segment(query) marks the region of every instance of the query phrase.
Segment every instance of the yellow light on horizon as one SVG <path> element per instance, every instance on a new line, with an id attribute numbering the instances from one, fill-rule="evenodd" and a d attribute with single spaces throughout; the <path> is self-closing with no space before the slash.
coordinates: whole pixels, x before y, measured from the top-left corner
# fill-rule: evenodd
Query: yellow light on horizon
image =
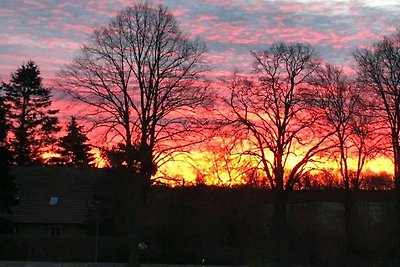
<path id="1" fill-rule="evenodd" d="M 230 183 L 230 185 L 244 183 L 244 181 L 228 181 L 228 174 L 220 173 L 219 181 L 216 177 L 212 177 L 212 173 L 210 170 L 215 162 L 210 161 L 213 151 L 192 151 L 189 158 L 186 154 L 177 154 L 174 158 L 174 160 L 166 163 L 160 168 L 155 177 L 162 177 L 165 173 L 170 177 L 175 178 L 175 183 L 184 184 L 195 184 L 197 175 L 205 174 L 206 184 L 213 184 Z M 363 172 L 366 173 L 384 173 L 393 174 L 393 164 L 390 158 L 381 156 L 370 160 L 365 165 Z M 338 170 L 338 166 L 336 162 L 328 159 L 320 158 L 318 163 L 308 163 L 308 167 L 313 167 L 323 169 Z M 97 149 L 93 149 L 91 151 L 94 155 L 94 167 L 101 168 L 107 167 L 106 160 L 102 157 L 101 152 Z M 288 169 L 293 168 L 296 163 L 301 159 L 301 156 L 297 156 L 291 155 L 288 160 L 286 168 Z M 42 155 L 42 159 L 49 159 L 53 157 L 60 157 L 59 153 L 47 152 Z M 356 169 L 356 165 L 357 163 L 355 159 L 350 159 L 349 164 L 349 168 L 352 170 Z"/>

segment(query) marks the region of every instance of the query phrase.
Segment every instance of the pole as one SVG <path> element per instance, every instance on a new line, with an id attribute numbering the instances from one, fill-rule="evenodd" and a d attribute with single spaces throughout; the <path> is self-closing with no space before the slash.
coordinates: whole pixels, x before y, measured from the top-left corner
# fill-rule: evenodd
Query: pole
<path id="1" fill-rule="evenodd" d="M 98 201 L 95 202 L 96 206 L 96 231 L 95 248 L 95 262 L 98 262 L 98 251 L 99 235 L 99 212 Z"/>

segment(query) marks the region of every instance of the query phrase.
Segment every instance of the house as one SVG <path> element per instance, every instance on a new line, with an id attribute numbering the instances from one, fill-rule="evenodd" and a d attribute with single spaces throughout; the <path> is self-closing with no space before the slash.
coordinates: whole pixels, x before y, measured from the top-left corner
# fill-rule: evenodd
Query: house
<path id="1" fill-rule="evenodd" d="M 90 207 L 93 201 L 93 196 L 97 189 L 104 174 L 101 169 L 89 168 L 81 168 L 58 166 L 13 166 L 10 173 L 15 176 L 15 180 L 18 190 L 19 204 L 12 208 L 13 212 L 6 217 L 13 225 L 15 234 L 20 235 L 36 237 L 73 237 L 86 235 L 86 231 L 83 226 Z"/>

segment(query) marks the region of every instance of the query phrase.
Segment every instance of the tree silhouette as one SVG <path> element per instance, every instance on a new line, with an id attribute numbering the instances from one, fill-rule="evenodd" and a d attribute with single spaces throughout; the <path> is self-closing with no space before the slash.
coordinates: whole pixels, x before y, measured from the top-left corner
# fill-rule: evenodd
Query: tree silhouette
<path id="1" fill-rule="evenodd" d="M 128 216 L 130 226 L 130 267 L 139 265 L 137 246 L 139 239 L 136 229 L 144 201 L 155 169 L 169 158 L 174 152 L 183 150 L 198 140 L 194 135 L 193 127 L 199 125 L 195 119 L 195 110 L 208 103 L 206 99 L 207 88 L 203 86 L 200 74 L 207 69 L 204 61 L 205 45 L 198 40 L 192 41 L 181 32 L 174 16 L 164 6 L 157 6 L 147 3 L 140 3 L 121 11 L 111 22 L 95 31 L 89 42 L 84 45 L 79 56 L 61 72 L 61 85 L 76 99 L 90 106 L 89 110 L 96 127 L 106 128 L 106 140 L 114 139 L 123 142 L 127 158 L 127 169 L 134 169 L 126 174 L 131 176 L 132 187 L 131 202 L 132 216 Z M 136 146 L 139 151 L 139 159 L 134 158 Z"/>
<path id="2" fill-rule="evenodd" d="M 350 149 L 353 147 L 349 145 L 353 131 L 351 126 L 357 111 L 358 111 L 361 99 L 356 89 L 343 73 L 340 68 L 332 65 L 326 65 L 314 73 L 313 82 L 316 86 L 315 90 L 309 98 L 318 107 L 324 115 L 323 123 L 327 123 L 334 132 L 334 134 L 331 138 L 333 145 L 333 152 L 334 160 L 339 164 L 339 172 L 342 177 L 344 186 L 346 190 L 350 190 L 350 171 L 349 167 Z"/>
<path id="3" fill-rule="evenodd" d="M 128 157 L 127 150 L 125 144 L 121 143 L 118 143 L 118 144 L 109 149 L 103 149 L 102 154 L 102 155 L 105 159 L 108 167 L 114 169 L 129 168 L 136 172 L 139 171 L 140 166 L 139 165 L 140 156 L 139 154 L 140 152 L 138 146 L 133 146 L 130 152 L 131 153 Z M 129 159 L 130 160 L 134 161 L 133 162 L 129 167 L 127 163 Z"/>
<path id="4" fill-rule="evenodd" d="M 397 192 L 398 236 L 400 244 L 400 63 L 400 31 L 397 31 L 394 35 L 382 37 L 384 38 L 370 47 L 357 50 L 354 55 L 357 65 L 357 71 L 359 80 L 365 88 L 371 92 L 375 97 L 375 102 L 373 106 L 374 114 L 379 117 L 383 123 L 382 127 L 386 132 L 381 133 L 387 137 L 391 144 L 388 150 L 391 151 L 394 165 L 394 176 L 395 188 Z"/>
<path id="5" fill-rule="evenodd" d="M 194 160 L 192 164 L 196 170 L 196 182 L 203 179 L 205 184 L 208 183 L 214 185 L 231 187 L 244 182 L 248 185 L 255 186 L 266 186 L 262 183 L 262 179 L 258 180 L 257 170 L 252 161 L 242 155 L 240 149 L 238 150 L 235 142 L 231 142 L 232 132 L 230 129 L 226 134 L 223 130 L 218 132 L 216 140 L 212 139 L 204 144 L 202 146 L 206 152 L 202 159 L 209 164 L 202 166 Z"/>
<path id="6" fill-rule="evenodd" d="M 53 134 L 59 131 L 58 120 L 54 115 L 59 111 L 49 109 L 51 102 L 51 94 L 49 89 L 43 87 L 38 66 L 32 60 L 27 63 L 18 68 L 16 72 L 12 74 L 10 83 L 4 86 L 6 94 L 6 101 L 10 106 L 10 119 L 12 136 L 11 143 L 15 163 L 19 165 L 23 165 L 35 163 L 43 163 L 42 155 L 46 150 L 47 146 L 52 145 L 56 142 Z"/>
<path id="7" fill-rule="evenodd" d="M 357 50 L 355 54 L 355 59 L 358 64 L 358 77 L 365 87 L 370 89 L 372 93 L 376 96 L 376 102 L 373 108 L 376 115 L 380 115 L 385 122 L 385 126 L 390 136 L 394 165 L 394 172 L 396 188 L 400 191 L 400 68 L 399 64 L 400 58 L 400 32 L 390 36 L 386 36 L 380 41 L 371 46 L 373 47 Z"/>
<path id="8" fill-rule="evenodd" d="M 9 106 L 6 104 L 4 96 L 2 95 L 2 91 L 0 87 L 0 147 L 8 150 L 8 145 L 7 138 L 9 133 L 10 127 L 10 125 L 7 118 L 9 113 Z M 4 158 L 6 157 L 1 157 Z"/>
<path id="9" fill-rule="evenodd" d="M 103 149 L 102 152 L 102 156 L 106 159 L 107 163 L 107 166 L 110 168 L 118 169 L 122 168 L 127 167 L 127 159 L 125 145 L 120 143 L 116 145 L 109 149 Z"/>
<path id="10" fill-rule="evenodd" d="M 6 105 L 5 100 L 0 91 L 0 156 L 0 213 L 6 213 L 10 212 L 12 207 L 18 203 L 17 198 L 17 189 L 14 180 L 14 176 L 9 174 L 10 171 L 9 166 L 11 157 L 7 140 L 9 129 L 10 131 L 10 126 L 7 120 L 8 113 L 9 109 L 8 105 Z"/>
<path id="11" fill-rule="evenodd" d="M 286 220 L 287 200 L 288 194 L 308 170 L 307 165 L 313 157 L 326 150 L 322 145 L 330 135 L 318 130 L 317 123 L 320 117 L 304 99 L 307 80 L 318 67 L 320 62 L 311 46 L 300 43 L 289 44 L 283 43 L 277 43 L 265 50 L 252 52 L 255 79 L 251 79 L 234 74 L 232 77 L 222 80 L 230 92 L 225 101 L 230 110 L 231 114 L 225 115 L 232 133 L 233 141 L 243 148 L 243 156 L 251 158 L 254 165 L 261 172 L 275 195 L 274 212 L 274 232 L 278 235 L 275 239 L 278 243 L 274 245 L 278 254 L 282 252 L 280 260 L 285 260 Z M 297 155 L 296 159 L 288 160 L 292 155 Z M 289 161 L 295 162 L 293 166 L 288 165 Z"/>
<path id="12" fill-rule="evenodd" d="M 57 152 L 61 155 L 61 161 L 65 164 L 71 166 L 90 166 L 92 161 L 95 159 L 92 153 L 90 153 L 91 147 L 87 142 L 89 140 L 85 134 L 83 130 L 83 126 L 78 125 L 76 118 L 72 116 L 71 120 L 68 124 L 66 129 L 67 133 L 66 135 L 60 138 L 58 145 L 61 149 Z"/>
<path id="13" fill-rule="evenodd" d="M 363 94 L 360 87 L 358 87 L 356 82 L 348 77 L 339 66 L 326 64 L 318 69 L 313 76 L 312 83 L 316 86 L 309 97 L 309 101 L 319 109 L 324 118 L 321 122 L 328 126 L 329 130 L 334 132 L 328 141 L 332 144 L 331 155 L 331 159 L 338 164 L 338 172 L 342 180 L 344 186 L 345 194 L 344 204 L 345 210 L 345 226 L 347 241 L 347 252 L 352 252 L 353 248 L 352 237 L 355 230 L 351 226 L 352 211 L 354 199 L 352 191 L 360 189 L 361 177 L 367 159 L 377 153 L 377 145 L 379 141 L 375 133 L 375 127 L 372 115 L 367 107 L 369 106 L 367 99 L 368 94 Z M 355 169 L 350 168 L 350 160 L 355 160 Z"/>

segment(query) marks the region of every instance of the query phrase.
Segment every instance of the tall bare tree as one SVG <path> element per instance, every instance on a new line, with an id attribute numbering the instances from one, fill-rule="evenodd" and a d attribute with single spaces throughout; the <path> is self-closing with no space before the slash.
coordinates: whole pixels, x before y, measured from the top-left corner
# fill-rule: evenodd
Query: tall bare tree
<path id="1" fill-rule="evenodd" d="M 138 239 L 136 228 L 138 224 L 141 209 L 157 165 L 162 164 L 173 151 L 181 150 L 194 141 L 193 134 L 190 130 L 195 117 L 195 110 L 201 106 L 207 104 L 207 89 L 202 82 L 201 75 L 207 68 L 204 58 L 205 44 L 197 40 L 191 41 L 188 36 L 182 33 L 175 18 L 167 8 L 146 3 L 138 3 L 120 12 L 111 22 L 95 31 L 92 37 L 82 48 L 79 56 L 70 64 L 61 71 L 61 83 L 72 96 L 89 106 L 90 116 L 98 127 L 105 127 L 106 140 L 113 139 L 124 144 L 128 172 L 132 177 L 132 188 L 131 211 L 133 215 L 129 216 L 130 240 L 130 267 L 139 265 L 137 249 Z"/>
<path id="2" fill-rule="evenodd" d="M 400 194 L 400 146 L 399 142 L 400 138 L 400 32 L 390 36 L 385 36 L 382 40 L 372 45 L 371 47 L 357 50 L 354 56 L 358 66 L 357 70 L 359 79 L 362 82 L 366 89 L 370 89 L 376 99 L 374 110 L 377 115 L 380 115 L 385 124 L 390 136 L 392 152 L 393 154 L 395 184 Z"/>
<path id="3" fill-rule="evenodd" d="M 319 153 L 325 149 L 322 145 L 329 135 L 321 132 L 315 127 L 318 117 L 304 99 L 304 95 L 307 90 L 307 80 L 320 64 L 320 60 L 316 56 L 314 50 L 310 45 L 299 43 L 276 43 L 266 50 L 251 52 L 254 59 L 253 72 L 256 79 L 251 80 L 236 74 L 224 80 L 225 86 L 229 88 L 230 94 L 225 101 L 231 112 L 228 119 L 241 138 L 236 138 L 237 143 L 242 144 L 243 154 L 252 157 L 257 166 L 263 173 L 270 187 L 276 195 L 274 208 L 275 222 L 278 227 L 277 232 L 285 233 L 286 223 L 287 195 L 307 170 L 307 164 Z"/>
<path id="4" fill-rule="evenodd" d="M 339 66 L 326 64 L 325 66 L 321 66 L 313 75 L 312 83 L 315 87 L 308 99 L 320 110 L 324 117 L 323 121 L 333 133 L 329 140 L 332 146 L 330 154 L 338 166 L 338 171 L 342 179 L 345 192 L 344 204 L 345 208 L 345 226 L 347 241 L 347 248 L 348 252 L 352 252 L 352 235 L 354 231 L 351 226 L 353 199 L 352 190 L 358 190 L 360 187 L 362 172 L 367 159 L 373 155 L 376 151 L 376 139 L 374 126 L 372 117 L 369 111 L 365 95 L 366 91 L 361 91 L 357 84 L 347 76 Z M 355 160 L 355 166 L 350 166 L 352 160 Z"/>
<path id="5" fill-rule="evenodd" d="M 392 35 L 383 37 L 381 40 L 375 43 L 370 47 L 360 49 L 355 52 L 354 57 L 357 63 L 357 70 L 359 79 L 367 90 L 368 88 L 376 98 L 374 108 L 374 113 L 381 118 L 387 133 L 387 140 L 391 140 L 391 149 L 394 166 L 394 180 L 398 198 L 397 203 L 397 215 L 400 211 L 400 30 Z M 398 234 L 400 240 L 400 215 L 398 215 Z M 400 241 L 398 247 L 400 248 Z"/>
<path id="6" fill-rule="evenodd" d="M 356 190 L 360 188 L 363 169 L 368 158 L 372 157 L 376 153 L 377 141 L 375 133 L 374 117 L 369 110 L 370 104 L 368 100 L 370 94 L 357 85 L 356 81 L 349 78 L 343 71 L 342 67 L 326 64 L 315 72 L 311 83 L 316 86 L 309 97 L 310 102 L 319 108 L 324 118 L 323 123 L 327 124 L 334 133 L 329 140 L 333 143 L 331 154 L 338 165 L 339 173 L 342 179 L 345 190 L 355 189 Z M 350 166 L 350 160 L 355 160 L 354 167 Z"/>

